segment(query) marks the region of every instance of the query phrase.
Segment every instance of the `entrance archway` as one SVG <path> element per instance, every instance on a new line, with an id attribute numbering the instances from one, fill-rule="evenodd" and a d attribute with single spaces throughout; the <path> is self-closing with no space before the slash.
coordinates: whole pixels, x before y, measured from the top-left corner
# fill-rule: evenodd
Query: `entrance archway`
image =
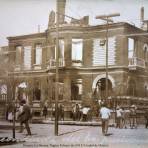
<path id="1" fill-rule="evenodd" d="M 95 79 L 92 86 L 93 91 L 95 96 L 100 99 L 105 99 L 106 89 L 106 75 L 104 74 L 102 75 L 98 75 Z M 108 78 L 108 96 L 111 96 L 112 94 L 113 89 L 115 86 L 115 82 L 113 78 L 109 75 Z"/>

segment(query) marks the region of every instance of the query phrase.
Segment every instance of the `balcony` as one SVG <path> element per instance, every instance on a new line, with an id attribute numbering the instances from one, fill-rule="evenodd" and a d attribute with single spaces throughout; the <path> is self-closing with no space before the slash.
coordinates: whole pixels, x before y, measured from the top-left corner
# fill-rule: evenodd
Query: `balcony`
<path id="1" fill-rule="evenodd" d="M 33 66 L 34 70 L 40 70 L 42 68 L 41 65 L 42 64 L 34 64 Z"/>
<path id="2" fill-rule="evenodd" d="M 132 57 L 134 58 L 129 58 L 129 66 L 128 64 L 129 70 L 137 70 L 137 68 L 140 68 L 145 69 L 146 65 L 145 67 L 145 60 L 141 59 L 142 58 Z"/>
<path id="3" fill-rule="evenodd" d="M 56 66 L 56 59 L 50 59 L 49 62 L 49 66 L 48 64 L 49 68 L 55 68 Z M 59 58 L 59 67 L 64 67 L 65 65 L 65 60 L 61 58 Z"/>
<path id="4" fill-rule="evenodd" d="M 20 71 L 21 69 L 21 65 L 15 65 L 15 67 L 14 71 Z"/>

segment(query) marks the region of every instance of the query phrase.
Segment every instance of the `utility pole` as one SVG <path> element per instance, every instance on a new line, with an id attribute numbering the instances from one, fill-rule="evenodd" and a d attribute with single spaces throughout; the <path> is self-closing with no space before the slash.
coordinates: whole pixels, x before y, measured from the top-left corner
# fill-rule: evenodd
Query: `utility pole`
<path id="1" fill-rule="evenodd" d="M 13 131 L 12 129 L 13 133 L 13 138 L 17 137 L 15 136 L 16 134 L 15 135 L 16 131 L 16 127 L 15 123 L 16 117 L 16 106 L 14 101 L 13 108 Z"/>
<path id="2" fill-rule="evenodd" d="M 109 23 L 113 23 L 113 20 L 110 18 L 114 17 L 119 16 L 121 15 L 118 13 L 114 13 L 112 14 L 106 15 L 102 15 L 96 16 L 96 19 L 100 19 L 104 21 L 106 21 L 106 36 L 105 34 L 106 40 L 106 76 L 105 87 L 106 85 L 105 90 L 105 97 L 107 100 L 108 96 L 108 37 Z"/>
<path id="3" fill-rule="evenodd" d="M 64 18 L 65 16 L 71 18 L 72 18 L 72 17 L 65 15 L 65 11 L 63 7 L 65 7 L 64 4 L 67 1 L 65 0 L 57 0 L 56 7 L 56 75 L 55 90 L 55 136 L 58 136 L 58 105 L 59 89 L 59 24 L 63 23 L 64 22 Z M 75 20 L 77 20 L 76 18 Z"/>
<path id="4" fill-rule="evenodd" d="M 57 90 L 59 90 L 58 86 L 59 76 L 59 0 L 57 0 L 56 9 L 57 9 L 56 18 L 56 75 L 55 90 L 55 136 L 58 136 L 58 97 L 59 91 Z"/>

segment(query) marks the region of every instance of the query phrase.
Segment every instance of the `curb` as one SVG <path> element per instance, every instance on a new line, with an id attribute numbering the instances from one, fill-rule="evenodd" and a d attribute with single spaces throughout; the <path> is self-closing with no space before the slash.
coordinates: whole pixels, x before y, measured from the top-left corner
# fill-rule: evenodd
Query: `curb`
<path id="1" fill-rule="evenodd" d="M 91 121 L 93 122 L 88 122 L 74 121 L 59 121 L 58 124 L 61 125 L 66 125 L 81 126 L 101 126 L 101 122 L 95 122 Z M 35 122 L 35 120 L 31 122 L 34 124 L 54 124 L 55 122 L 54 121 L 40 120 L 36 120 Z M 114 126 L 113 122 L 112 124 L 109 124 L 109 126 L 114 127 Z"/>

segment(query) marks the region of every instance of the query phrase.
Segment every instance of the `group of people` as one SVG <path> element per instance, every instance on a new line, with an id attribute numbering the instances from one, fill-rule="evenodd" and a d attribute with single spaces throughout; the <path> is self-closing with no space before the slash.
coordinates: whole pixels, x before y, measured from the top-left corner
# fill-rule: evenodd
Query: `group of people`
<path id="1" fill-rule="evenodd" d="M 91 110 L 89 106 L 83 106 L 83 107 L 79 104 L 76 103 L 73 107 L 72 114 L 73 120 L 76 121 L 85 121 L 83 122 L 90 120 L 90 114 Z"/>
<path id="2" fill-rule="evenodd" d="M 125 109 L 119 106 L 118 105 L 115 112 L 115 116 L 116 128 L 127 128 L 127 125 L 128 123 L 131 129 L 136 128 L 137 128 L 137 107 L 135 105 L 131 105 L 129 109 Z M 111 111 L 107 106 L 105 103 L 103 103 L 99 112 L 101 117 L 102 123 L 102 133 L 103 135 L 107 135 L 109 123 L 109 120 L 111 116 Z M 148 108 L 145 112 L 144 116 L 145 118 L 145 128 L 148 128 Z"/>
<path id="3" fill-rule="evenodd" d="M 131 129 L 136 128 L 137 128 L 137 107 L 134 105 L 133 105 L 129 108 L 131 109 L 125 109 L 119 106 L 117 107 L 116 112 L 116 128 L 127 128 L 128 121 L 130 123 L 130 127 Z"/>

